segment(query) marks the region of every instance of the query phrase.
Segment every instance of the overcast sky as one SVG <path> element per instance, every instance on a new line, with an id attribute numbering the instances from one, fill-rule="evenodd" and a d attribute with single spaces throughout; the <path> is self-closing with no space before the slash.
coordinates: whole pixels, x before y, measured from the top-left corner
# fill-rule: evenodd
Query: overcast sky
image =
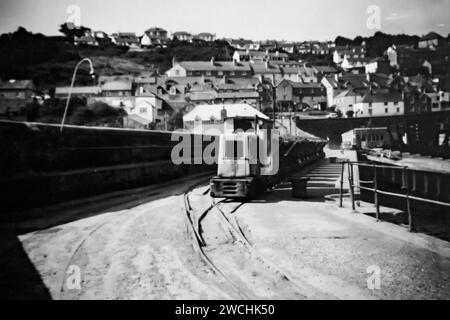
<path id="1" fill-rule="evenodd" d="M 291 40 L 334 40 L 337 35 L 349 37 L 372 35 L 376 30 L 368 28 L 366 23 L 369 16 L 366 9 L 371 5 L 377 5 L 381 10 L 381 31 L 388 33 L 425 34 L 432 30 L 447 36 L 450 31 L 450 0 L 228 0 L 67 0 L 0 0 L 0 33 L 11 32 L 22 26 L 30 31 L 53 35 L 58 34 L 58 26 L 68 19 L 67 8 L 71 5 L 78 5 L 81 11 L 81 24 L 96 30 L 100 30 L 110 33 L 119 31 L 126 32 L 136 32 L 139 36 L 147 29 L 154 26 L 162 27 L 170 32 L 185 31 L 194 33 L 203 32 L 213 32 L 219 37 L 242 37 L 257 40 L 268 39 Z"/>

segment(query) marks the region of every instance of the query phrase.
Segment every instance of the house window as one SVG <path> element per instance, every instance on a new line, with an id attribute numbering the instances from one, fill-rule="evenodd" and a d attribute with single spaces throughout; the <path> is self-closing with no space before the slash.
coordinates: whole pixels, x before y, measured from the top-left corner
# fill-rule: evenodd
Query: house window
<path id="1" fill-rule="evenodd" d="M 175 75 L 178 75 L 176 76 L 180 75 L 180 70 L 175 70 Z"/>
<path id="2" fill-rule="evenodd" d="M 396 107 L 398 105 L 398 101 L 395 101 L 394 104 Z"/>
<path id="3" fill-rule="evenodd" d="M 388 112 L 388 108 L 385 108 L 385 112 L 387 115 Z"/>
<path id="4" fill-rule="evenodd" d="M 384 105 L 387 106 L 388 106 L 388 102 L 384 102 Z"/>
<path id="5" fill-rule="evenodd" d="M 400 108 L 397 108 L 397 113 L 400 113 Z"/>
<path id="6" fill-rule="evenodd" d="M 207 76 L 211 76 L 213 74 L 209 71 L 207 72 L 206 73 Z"/>
<path id="7" fill-rule="evenodd" d="M 221 76 L 223 76 L 223 71 L 218 71 L 218 75 Z"/>
<path id="8" fill-rule="evenodd" d="M 235 72 L 230 72 L 230 76 L 234 76 L 235 74 Z"/>
<path id="9" fill-rule="evenodd" d="M 369 115 L 372 115 L 372 109 L 369 109 L 368 111 Z"/>

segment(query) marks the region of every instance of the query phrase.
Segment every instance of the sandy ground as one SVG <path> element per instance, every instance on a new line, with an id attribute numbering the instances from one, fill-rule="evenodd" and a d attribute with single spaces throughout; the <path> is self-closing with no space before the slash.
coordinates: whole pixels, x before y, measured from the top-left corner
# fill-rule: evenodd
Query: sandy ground
<path id="1" fill-rule="evenodd" d="M 338 194 L 340 166 L 324 161 L 301 174 L 312 178 L 308 184 L 310 196 L 307 200 L 293 199 L 289 184 L 283 184 L 262 198 L 243 205 L 233 214 L 247 239 L 263 258 L 277 267 L 278 274 L 250 254 L 221 222 L 217 212 L 209 214 L 203 222 L 206 252 L 222 271 L 239 285 L 248 299 L 450 299 L 450 244 L 425 235 L 408 233 L 405 228 L 388 223 L 378 223 L 371 217 L 350 211 L 347 196 L 344 202 L 345 208 L 339 208 L 332 195 Z M 150 191 L 136 203 L 136 194 L 129 194 L 130 201 L 109 199 L 100 200 L 94 205 L 103 207 L 99 214 L 91 204 L 85 207 L 75 204 L 76 210 L 62 207 L 53 224 L 36 218 L 39 230 L 8 236 L 0 251 L 0 281 L 2 296 L 13 298 L 94 299 L 236 299 L 240 298 L 227 281 L 215 273 L 207 266 L 193 247 L 183 207 L 183 192 L 203 179 L 193 179 L 155 187 L 157 193 Z M 380 268 L 380 289 L 369 289 L 367 283 L 370 266 Z M 208 207 L 201 195 L 192 197 L 193 204 L 199 208 Z M 80 289 L 73 288 L 73 269 L 80 270 Z M 330 154 L 352 159 L 355 154 L 326 151 Z M 2 240 L 8 232 L 8 226 L 2 226 Z M 287 275 L 292 280 L 286 283 L 280 273 Z M 365 203 L 358 208 L 370 209 Z"/>
<path id="2" fill-rule="evenodd" d="M 48 291 L 48 296 L 40 296 L 31 292 L 27 295 L 20 294 L 18 284 L 12 279 L 7 280 L 4 271 L 24 262 L 18 260 L 9 262 L 6 266 L 2 266 L 1 278 L 3 295 L 22 298 L 83 299 L 227 299 L 232 298 L 221 288 L 223 280 L 214 275 L 211 271 L 199 258 L 193 249 L 186 228 L 185 217 L 182 208 L 182 195 L 196 180 L 168 187 L 155 199 L 146 199 L 146 203 L 129 209 L 119 210 L 111 208 L 109 212 L 78 220 L 39 231 L 23 234 L 18 237 L 25 253 Z M 70 285 L 73 267 L 81 271 L 80 290 Z M 3 248 L 1 255 L 2 265 L 13 250 L 12 246 Z M 19 276 L 18 282 L 27 281 L 29 272 L 23 271 Z M 30 287 L 33 283 L 26 283 L 21 287 Z M 9 293 L 4 290 L 9 286 Z"/>
<path id="3" fill-rule="evenodd" d="M 270 195 L 257 203 L 249 203 L 237 212 L 237 218 L 249 239 L 257 249 L 267 257 L 275 262 L 295 279 L 306 284 L 333 299 L 450 299 L 450 243 L 421 234 L 411 234 L 404 227 L 384 222 L 377 222 L 371 217 L 358 213 L 352 213 L 348 199 L 344 199 L 344 208 L 339 208 L 332 195 L 338 193 L 340 166 L 330 164 L 325 160 L 318 166 L 301 175 L 311 177 L 309 184 L 309 198 L 305 200 L 292 199 L 289 185 L 281 185 Z M 380 269 L 380 289 L 369 289 L 367 282 L 373 271 L 368 272 L 373 265 Z M 362 212 L 367 208 L 368 204 L 361 204 L 356 210 Z M 352 153 L 346 153 L 343 157 L 352 158 Z M 335 156 L 341 153 L 329 152 Z M 382 212 L 389 209 L 382 207 Z M 313 289 L 310 294 L 315 294 Z"/>

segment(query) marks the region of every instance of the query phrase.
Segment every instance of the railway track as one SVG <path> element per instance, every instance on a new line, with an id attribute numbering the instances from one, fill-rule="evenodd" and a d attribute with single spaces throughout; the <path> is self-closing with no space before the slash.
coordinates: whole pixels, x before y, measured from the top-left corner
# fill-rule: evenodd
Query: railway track
<path id="1" fill-rule="evenodd" d="M 277 299 L 290 298 L 308 298 L 301 293 L 306 291 L 305 286 L 297 282 L 281 268 L 261 254 L 250 242 L 244 232 L 235 214 L 246 202 L 236 202 L 223 199 L 217 201 L 209 196 L 209 189 L 203 190 L 187 191 L 184 196 L 185 211 L 194 248 L 200 255 L 202 259 L 212 270 L 229 284 L 240 298 L 247 299 L 256 299 L 273 298 Z M 217 228 L 211 228 L 211 222 L 205 222 L 208 218 L 215 221 L 229 238 L 227 242 L 218 244 L 210 240 L 215 238 L 213 233 L 217 231 Z"/>

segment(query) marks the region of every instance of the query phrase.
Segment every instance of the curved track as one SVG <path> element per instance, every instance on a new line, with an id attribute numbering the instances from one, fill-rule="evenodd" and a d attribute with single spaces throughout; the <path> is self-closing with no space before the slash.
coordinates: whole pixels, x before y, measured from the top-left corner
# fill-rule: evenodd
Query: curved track
<path id="1" fill-rule="evenodd" d="M 226 280 L 234 289 L 241 298 L 248 299 L 258 299 L 271 297 L 277 299 L 289 297 L 305 298 L 301 293 L 305 290 L 288 275 L 254 248 L 248 239 L 238 221 L 235 214 L 246 202 L 235 202 L 224 199 L 217 201 L 209 196 L 209 188 L 204 191 L 196 194 L 192 190 L 184 194 L 186 215 L 192 237 L 193 244 L 205 263 L 217 274 Z M 207 223 L 208 219 L 213 220 L 229 237 L 227 242 L 218 244 L 211 240 L 216 238 L 217 228 L 211 228 L 211 222 Z M 193 195 L 198 198 L 195 202 L 190 200 Z"/>

